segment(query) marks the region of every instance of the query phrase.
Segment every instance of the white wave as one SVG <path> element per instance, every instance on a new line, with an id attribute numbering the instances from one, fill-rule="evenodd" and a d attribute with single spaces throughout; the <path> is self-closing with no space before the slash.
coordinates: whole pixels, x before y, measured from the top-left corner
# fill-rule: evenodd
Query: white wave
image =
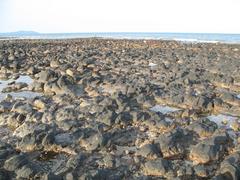
<path id="1" fill-rule="evenodd" d="M 184 38 L 173 38 L 172 40 L 184 42 L 197 43 L 217 43 L 220 41 L 212 40 L 204 40 L 198 39 Z"/>
<path id="2" fill-rule="evenodd" d="M 198 40 L 198 42 L 203 43 L 219 43 L 221 41 L 209 40 Z"/>
<path id="3" fill-rule="evenodd" d="M 172 40 L 179 41 L 193 42 L 199 41 L 197 40 L 199 39 L 194 39 L 182 38 L 172 38 Z"/>
<path id="4" fill-rule="evenodd" d="M 65 39 L 86 38 L 93 38 L 114 39 L 123 39 L 144 40 L 158 40 L 177 41 L 185 43 L 220 43 L 239 44 L 240 42 L 240 36 L 234 37 L 235 36 L 230 36 L 226 37 L 223 35 L 218 35 L 215 37 L 217 35 L 202 34 L 183 34 L 179 33 L 173 34 L 169 33 L 163 34 L 165 33 L 82 33 L 70 34 L 64 33 L 66 34 L 46 34 L 32 35 L 34 36 L 28 35 L 24 36 L 8 37 L 0 37 L 0 40 L 4 40 L 23 39 Z"/>

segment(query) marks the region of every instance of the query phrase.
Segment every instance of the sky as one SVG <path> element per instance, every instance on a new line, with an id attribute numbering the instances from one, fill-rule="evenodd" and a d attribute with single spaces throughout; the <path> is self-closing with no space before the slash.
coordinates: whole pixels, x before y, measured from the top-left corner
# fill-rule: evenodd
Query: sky
<path id="1" fill-rule="evenodd" d="M 240 0 L 0 0 L 0 32 L 11 32 L 23 30 L 28 31 L 35 31 L 43 33 L 85 32 L 175 32 L 208 33 L 231 33 L 240 34 Z"/>

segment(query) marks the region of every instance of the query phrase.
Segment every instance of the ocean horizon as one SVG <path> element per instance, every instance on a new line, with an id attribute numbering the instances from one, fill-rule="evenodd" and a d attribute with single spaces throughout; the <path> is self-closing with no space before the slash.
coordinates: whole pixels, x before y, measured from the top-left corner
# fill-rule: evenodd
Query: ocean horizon
<path id="1" fill-rule="evenodd" d="M 189 42 L 216 43 L 235 43 L 239 44 L 240 42 L 240 34 L 232 34 L 210 33 L 171 33 L 163 32 L 165 33 L 149 32 L 98 32 L 76 33 L 42 33 L 23 31 L 25 32 L 7 33 L 0 33 L 0 38 L 1 40 L 12 39 L 64 39 L 87 38 L 99 38 L 122 39 L 142 39 L 165 40 L 172 40 L 185 42 Z"/>

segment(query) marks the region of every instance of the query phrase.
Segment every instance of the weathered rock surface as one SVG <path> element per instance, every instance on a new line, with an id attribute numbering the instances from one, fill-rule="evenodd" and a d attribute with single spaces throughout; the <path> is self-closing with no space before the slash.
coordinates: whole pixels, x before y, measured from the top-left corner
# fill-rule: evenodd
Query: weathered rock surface
<path id="1" fill-rule="evenodd" d="M 240 94 L 240 77 L 239 73 L 240 63 L 240 48 L 238 44 L 205 43 L 186 43 L 174 41 L 140 40 L 121 40 L 91 38 L 87 39 L 57 40 L 0 40 L 0 175 L 0 179 L 41 179 L 46 180 L 111 179 L 240 179 L 240 160 L 239 156 L 240 148 Z M 20 76 L 25 81 L 20 83 Z"/>

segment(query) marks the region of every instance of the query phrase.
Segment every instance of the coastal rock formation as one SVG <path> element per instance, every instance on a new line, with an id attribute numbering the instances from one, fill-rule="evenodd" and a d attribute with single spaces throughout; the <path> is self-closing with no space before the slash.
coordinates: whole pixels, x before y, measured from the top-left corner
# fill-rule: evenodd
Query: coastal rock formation
<path id="1" fill-rule="evenodd" d="M 88 39 L 54 40 L 1 40 L 0 46 L 0 179 L 57 179 L 61 180 L 90 179 L 230 179 L 240 179 L 240 73 L 240 45 L 236 44 L 206 43 L 186 43 L 174 41 L 142 40 L 119 40 L 90 38 Z"/>

